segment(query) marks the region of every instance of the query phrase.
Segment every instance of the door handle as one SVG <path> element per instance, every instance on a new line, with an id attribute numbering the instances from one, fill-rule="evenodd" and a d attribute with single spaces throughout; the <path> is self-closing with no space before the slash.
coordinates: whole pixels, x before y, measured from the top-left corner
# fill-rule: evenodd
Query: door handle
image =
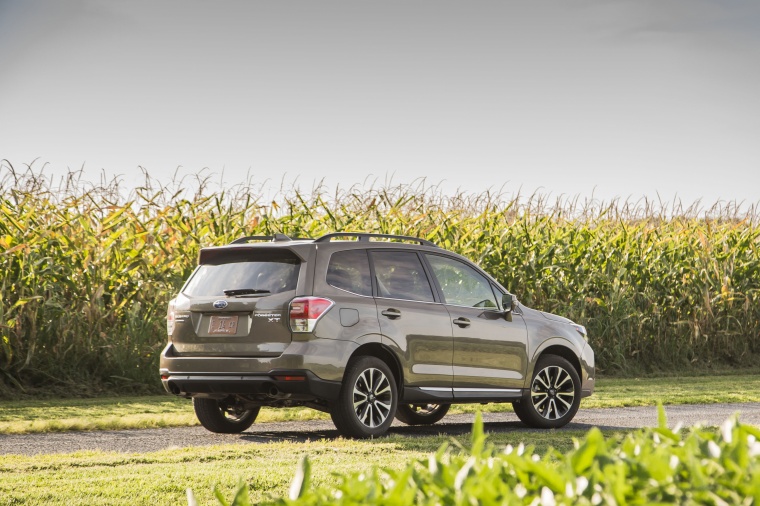
<path id="1" fill-rule="evenodd" d="M 388 308 L 390 309 L 382 310 L 381 314 L 391 319 L 401 318 L 401 313 L 398 309 Z"/>
<path id="2" fill-rule="evenodd" d="M 466 318 L 461 317 L 456 319 L 455 320 L 454 318 L 453 323 L 461 327 L 466 327 L 470 326 L 470 320 Z"/>

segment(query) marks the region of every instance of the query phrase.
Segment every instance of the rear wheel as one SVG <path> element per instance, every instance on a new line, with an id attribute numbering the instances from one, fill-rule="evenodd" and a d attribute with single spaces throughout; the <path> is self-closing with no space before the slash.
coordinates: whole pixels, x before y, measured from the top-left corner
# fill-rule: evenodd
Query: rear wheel
<path id="1" fill-rule="evenodd" d="M 220 400 L 204 398 L 193 398 L 193 404 L 196 415 L 203 427 L 212 432 L 219 433 L 241 433 L 250 427 L 254 422 L 260 410 L 258 407 L 247 409 L 236 403 L 225 400 Z"/>
<path id="2" fill-rule="evenodd" d="M 559 428 L 570 422 L 577 412 L 580 401 L 580 379 L 577 372 L 570 362 L 563 358 L 555 355 L 546 355 L 539 358 L 534 371 L 530 391 L 518 402 L 513 403 L 514 410 L 520 420 L 528 426 L 538 428 Z"/>
<path id="3" fill-rule="evenodd" d="M 396 418 L 402 422 L 409 425 L 418 425 L 433 424 L 441 420 L 447 413 L 450 407 L 448 404 L 431 404 L 399 404 L 396 413 Z"/>
<path id="4" fill-rule="evenodd" d="M 338 399 L 331 407 L 331 417 L 337 429 L 343 436 L 355 438 L 366 438 L 379 436 L 385 433 L 391 425 L 396 411 L 398 400 L 396 382 L 387 364 L 378 358 L 370 356 L 363 356 L 350 363 L 346 370 Z"/>

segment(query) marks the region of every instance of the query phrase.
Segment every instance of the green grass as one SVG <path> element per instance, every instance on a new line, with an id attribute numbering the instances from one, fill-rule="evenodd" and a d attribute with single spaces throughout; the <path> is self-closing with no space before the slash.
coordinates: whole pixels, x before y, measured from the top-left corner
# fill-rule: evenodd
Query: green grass
<path id="1" fill-rule="evenodd" d="M 25 401 L 0 401 L 0 434 L 15 434 L 39 432 L 58 432 L 74 430 L 100 430 L 139 429 L 198 425 L 190 400 L 165 395 L 159 396 L 124 397 L 109 397 L 86 399 L 64 399 Z M 330 419 L 328 415 L 306 408 L 296 408 L 278 409 L 264 408 L 258 417 L 257 423 L 297 420 Z"/>
<path id="2" fill-rule="evenodd" d="M 43 401 L 0 401 L 0 434 L 89 430 L 133 429 L 197 425 L 190 400 L 161 396 L 81 399 L 59 399 Z M 654 378 L 605 378 L 599 381 L 594 395 L 582 401 L 581 408 L 601 408 L 655 405 L 659 400 L 665 405 L 736 402 L 760 402 L 760 374 L 744 374 L 740 375 Z M 329 419 L 329 415 L 306 408 L 271 409 L 263 408 L 256 423 L 295 420 Z M 510 404 L 455 405 L 449 413 L 497 412 L 512 410 Z"/>
<path id="3" fill-rule="evenodd" d="M 215 503 L 212 493 L 217 483 L 224 497 L 232 497 L 239 479 L 250 485 L 252 502 L 283 496 L 286 492 L 300 458 L 307 454 L 312 464 L 312 483 L 317 486 L 337 483 L 336 474 L 370 469 L 374 465 L 401 470 L 411 459 L 424 457 L 449 439 L 445 436 L 415 438 L 393 436 L 374 441 L 324 440 L 302 443 L 282 442 L 259 444 L 184 448 L 141 454 L 123 454 L 108 452 L 88 452 L 35 456 L 0 456 L 0 504 L 51 505 L 63 504 L 67 506 L 119 504 L 186 504 L 185 489 L 191 486 L 200 506 Z M 551 446 L 563 452 L 572 449 L 572 437 L 581 438 L 585 431 L 544 431 L 535 433 L 493 433 L 488 440 L 497 446 L 534 444 L 538 453 L 543 453 Z M 608 431 L 604 435 L 611 436 L 617 432 Z"/>
<path id="4" fill-rule="evenodd" d="M 604 407 L 649 406 L 654 405 L 660 400 L 664 405 L 760 402 L 760 374 L 747 374 L 745 375 L 653 378 L 603 379 L 598 386 L 597 393 L 582 402 L 584 407 Z"/>

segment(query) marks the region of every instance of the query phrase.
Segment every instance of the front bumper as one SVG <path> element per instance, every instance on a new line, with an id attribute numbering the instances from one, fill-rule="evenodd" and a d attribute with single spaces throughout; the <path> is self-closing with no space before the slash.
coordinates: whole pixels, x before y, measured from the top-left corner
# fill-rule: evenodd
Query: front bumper
<path id="1" fill-rule="evenodd" d="M 580 359 L 583 372 L 581 390 L 581 397 L 587 397 L 593 394 L 595 386 L 595 356 L 592 348 L 586 343 L 582 350 Z"/>

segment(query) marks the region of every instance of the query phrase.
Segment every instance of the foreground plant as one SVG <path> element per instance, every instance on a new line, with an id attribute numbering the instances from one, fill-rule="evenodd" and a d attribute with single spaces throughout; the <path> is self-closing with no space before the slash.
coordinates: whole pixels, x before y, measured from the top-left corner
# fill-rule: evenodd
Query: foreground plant
<path id="1" fill-rule="evenodd" d="M 278 505 L 445 504 L 595 505 L 604 504 L 673 504 L 760 505 L 760 429 L 739 423 L 736 417 L 729 418 L 718 431 L 696 427 L 685 430 L 667 428 L 664 411 L 660 405 L 659 427 L 640 430 L 621 437 L 606 440 L 597 428 L 591 429 L 583 439 L 574 441 L 574 449 L 565 454 L 550 449 L 544 456 L 534 455 L 532 446 L 507 447 L 501 451 L 488 444 L 479 413 L 474 423 L 470 448 L 454 451 L 446 444 L 425 460 L 415 460 L 400 471 L 374 468 L 367 472 L 339 476 L 337 486 L 313 488 L 309 485 L 310 468 L 308 458 L 301 461 L 287 497 L 271 502 Z M 248 506 L 248 485 L 241 485 L 231 504 L 217 491 L 218 502 L 225 506 Z M 187 490 L 190 506 L 195 504 L 192 492 Z"/>

